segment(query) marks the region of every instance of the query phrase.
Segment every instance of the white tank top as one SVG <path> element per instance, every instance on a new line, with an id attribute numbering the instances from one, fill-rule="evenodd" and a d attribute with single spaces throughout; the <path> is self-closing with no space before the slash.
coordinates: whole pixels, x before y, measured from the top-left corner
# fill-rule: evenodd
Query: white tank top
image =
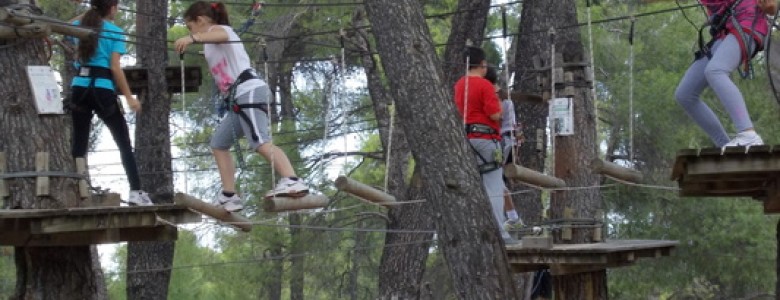
<path id="1" fill-rule="evenodd" d="M 204 45 L 204 55 L 208 64 L 211 73 L 214 78 L 219 89 L 224 94 L 230 86 L 239 76 L 245 70 L 252 67 L 251 62 L 242 43 L 232 41 L 239 41 L 240 39 L 233 29 L 229 26 L 221 25 L 215 25 L 209 28 L 207 32 L 212 30 L 216 26 L 221 26 L 227 33 L 229 43 L 220 43 L 216 44 L 208 43 Z M 237 97 L 244 94 L 253 89 L 266 85 L 267 83 L 259 79 L 251 79 L 244 82 L 237 87 L 235 96 Z"/>

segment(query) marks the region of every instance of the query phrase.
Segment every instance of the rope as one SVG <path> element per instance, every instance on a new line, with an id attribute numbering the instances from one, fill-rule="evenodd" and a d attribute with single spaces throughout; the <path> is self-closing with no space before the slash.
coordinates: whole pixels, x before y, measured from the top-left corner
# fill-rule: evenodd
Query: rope
<path id="1" fill-rule="evenodd" d="M 184 123 L 183 128 L 184 132 L 188 132 L 187 128 L 186 107 L 186 100 L 185 95 L 186 91 L 185 86 L 185 72 L 184 53 L 180 53 L 179 57 L 180 59 L 179 64 L 180 62 L 181 90 L 182 114 L 182 122 Z M 184 172 L 184 192 L 189 194 L 188 183 L 188 172 Z M 186 161 L 185 164 L 186 167 Z"/>
<path id="2" fill-rule="evenodd" d="M 41 172 L 29 171 L 24 172 L 6 173 L 0 173 L 0 179 L 26 178 L 35 177 L 59 177 L 66 178 L 85 179 L 83 180 L 89 179 L 87 175 L 77 173 L 60 171 L 47 171 Z"/>
<path id="3" fill-rule="evenodd" d="M 590 0 L 587 0 L 586 3 L 588 37 L 590 60 L 590 76 L 592 81 L 591 84 L 591 95 L 593 102 L 594 119 L 597 123 L 599 119 L 598 112 L 598 107 L 596 90 L 595 65 L 595 56 L 593 44 L 592 20 L 591 15 L 591 4 Z M 596 153 L 598 153 L 598 145 L 597 143 L 594 145 L 597 149 Z"/>
<path id="4" fill-rule="evenodd" d="M 390 115 L 390 122 L 389 127 L 387 148 L 386 153 L 386 157 L 384 183 L 384 188 L 385 192 L 389 192 L 389 171 L 391 162 L 392 144 L 393 139 L 394 119 L 394 111 L 391 109 L 393 104 L 392 100 L 388 107 L 388 112 Z"/>
<path id="5" fill-rule="evenodd" d="M 629 120 L 629 160 L 632 166 L 634 163 L 634 98 L 634 44 L 633 42 L 634 38 L 636 19 L 631 17 L 631 23 L 629 37 L 629 45 L 630 43 L 629 52 Z"/>

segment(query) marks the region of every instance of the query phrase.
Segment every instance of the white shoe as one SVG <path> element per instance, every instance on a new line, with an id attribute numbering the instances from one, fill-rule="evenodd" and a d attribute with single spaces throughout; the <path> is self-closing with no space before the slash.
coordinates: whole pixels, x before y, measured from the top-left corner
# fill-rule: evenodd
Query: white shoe
<path id="1" fill-rule="evenodd" d="M 285 197 L 285 196 L 296 197 L 301 197 L 309 193 L 309 188 L 301 179 L 295 180 L 289 178 L 285 177 L 281 178 L 279 182 L 274 189 L 268 192 L 265 196 L 267 198 L 278 196 Z"/>
<path id="2" fill-rule="evenodd" d="M 748 131 L 744 131 L 737 134 L 735 138 L 728 142 L 724 147 L 752 146 L 756 146 L 765 145 L 762 139 L 753 129 Z"/>
<path id="3" fill-rule="evenodd" d="M 154 204 L 149 197 L 147 193 L 141 190 L 131 190 L 129 194 L 129 197 L 128 202 L 130 205 L 145 206 L 149 206 L 154 205 Z"/>
<path id="4" fill-rule="evenodd" d="M 509 219 L 505 221 L 503 225 L 505 230 L 508 231 L 512 231 L 520 229 L 524 227 L 525 226 L 521 219 L 517 218 L 519 219 Z"/>
<path id="5" fill-rule="evenodd" d="M 244 207 L 244 202 L 237 193 L 230 197 L 225 196 L 223 193 L 219 193 L 219 194 L 215 202 L 213 203 L 215 206 L 224 208 L 227 212 L 236 212 L 242 210 Z"/>

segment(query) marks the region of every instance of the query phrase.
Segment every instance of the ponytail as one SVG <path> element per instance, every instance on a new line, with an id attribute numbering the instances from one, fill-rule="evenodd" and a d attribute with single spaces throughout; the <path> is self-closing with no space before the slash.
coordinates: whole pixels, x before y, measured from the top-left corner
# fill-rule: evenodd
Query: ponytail
<path id="1" fill-rule="evenodd" d="M 118 0 L 91 0 L 91 9 L 87 11 L 80 22 L 81 26 L 95 30 L 98 34 L 90 35 L 86 38 L 79 40 L 78 51 L 78 60 L 83 64 L 88 62 L 95 53 L 98 45 L 98 41 L 99 33 L 102 29 L 103 20 L 110 12 L 113 6 L 117 5 Z"/>
<path id="2" fill-rule="evenodd" d="M 230 26 L 229 18 L 226 7 L 222 2 L 213 2 L 209 3 L 205 1 L 197 1 L 191 5 L 185 12 L 183 16 L 185 20 L 194 20 L 200 16 L 204 16 L 209 18 L 219 25 L 225 25 Z"/>

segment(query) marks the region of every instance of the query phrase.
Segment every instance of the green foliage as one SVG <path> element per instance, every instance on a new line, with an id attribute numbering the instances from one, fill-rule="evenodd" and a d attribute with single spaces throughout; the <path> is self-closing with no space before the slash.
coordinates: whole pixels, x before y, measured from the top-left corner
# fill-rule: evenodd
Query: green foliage
<path id="1" fill-rule="evenodd" d="M 762 208 L 756 201 L 720 198 L 681 198 L 673 191 L 658 189 L 620 186 L 602 191 L 609 214 L 609 239 L 663 239 L 680 241 L 680 246 L 667 258 L 640 261 L 636 266 L 609 270 L 609 298 L 622 299 L 646 299 L 651 296 L 667 299 L 733 299 L 756 293 L 773 293 L 775 280 L 774 259 L 776 251 L 775 228 L 778 218 L 764 216 Z M 629 127 L 630 47 L 628 42 L 629 20 L 593 25 L 599 116 L 605 121 L 598 125 L 602 148 L 612 152 L 603 154 L 626 158 L 632 153 L 635 157 L 633 165 L 644 173 L 647 183 L 669 187 L 668 175 L 678 149 L 712 147 L 712 142 L 685 114 L 674 98 L 674 91 L 685 70 L 692 61 L 697 32 L 680 12 L 637 18 L 634 48 L 633 88 L 634 126 Z M 777 107 L 768 91 L 764 67 L 756 59 L 756 80 L 740 80 L 737 75 L 732 77 L 743 93 L 756 127 L 768 143 L 775 140 Z M 592 7 L 594 20 L 677 7 L 668 3 L 631 7 L 624 4 L 605 5 Z M 731 121 L 712 92 L 708 90 L 701 97 L 716 111 L 727 130 L 734 132 Z M 698 9 L 687 9 L 686 13 L 694 24 L 701 24 L 705 18 Z M 629 148 L 630 135 L 633 131 L 634 150 Z M 587 38 L 587 30 L 583 28 L 583 37 Z"/>

